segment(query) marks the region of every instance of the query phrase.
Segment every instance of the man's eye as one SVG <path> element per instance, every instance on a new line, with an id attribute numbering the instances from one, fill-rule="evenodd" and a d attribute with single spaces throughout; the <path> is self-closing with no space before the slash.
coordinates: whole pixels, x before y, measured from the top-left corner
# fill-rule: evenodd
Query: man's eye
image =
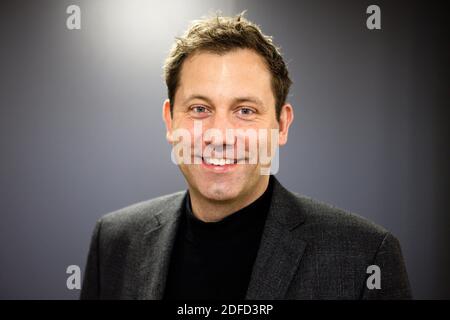
<path id="1" fill-rule="evenodd" d="M 207 108 L 203 106 L 194 106 L 193 108 L 192 106 L 192 111 L 195 113 L 203 113 L 207 112 Z"/>
<path id="2" fill-rule="evenodd" d="M 249 108 L 244 107 L 242 108 L 241 108 L 237 111 L 242 115 L 246 116 L 250 115 L 252 115 L 256 112 L 254 110 Z"/>

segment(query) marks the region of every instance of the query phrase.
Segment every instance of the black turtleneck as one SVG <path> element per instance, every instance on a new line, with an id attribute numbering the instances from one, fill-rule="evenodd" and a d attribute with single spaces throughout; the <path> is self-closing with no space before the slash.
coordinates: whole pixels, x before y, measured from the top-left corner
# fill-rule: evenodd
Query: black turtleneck
<path id="1" fill-rule="evenodd" d="M 173 248 L 164 296 L 164 299 L 177 299 L 181 300 L 196 299 L 214 300 L 219 299 L 244 299 L 250 279 L 252 268 L 255 261 L 270 203 L 272 194 L 273 179 L 270 178 L 268 187 L 262 196 L 246 207 L 230 215 L 218 222 L 204 222 L 195 217 L 191 209 L 189 193 L 186 198 L 184 211 Z"/>

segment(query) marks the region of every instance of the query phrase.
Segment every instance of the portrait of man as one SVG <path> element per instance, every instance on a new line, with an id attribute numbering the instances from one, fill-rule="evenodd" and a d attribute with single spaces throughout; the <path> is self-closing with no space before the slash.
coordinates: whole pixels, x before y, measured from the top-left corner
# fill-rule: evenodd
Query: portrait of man
<path id="1" fill-rule="evenodd" d="M 186 182 L 187 189 L 134 204 L 108 214 L 98 220 L 92 236 L 80 298 L 85 299 L 156 299 L 179 300 L 199 299 L 212 300 L 245 299 L 409 299 L 412 295 L 399 241 L 390 231 L 362 217 L 287 189 L 276 177 L 278 148 L 288 144 L 289 130 L 295 119 L 295 106 L 290 104 L 288 97 L 292 83 L 287 64 L 274 40 L 242 14 L 234 16 L 214 15 L 194 21 L 183 36 L 176 39 L 164 65 L 167 99 L 163 102 L 162 113 L 167 140 L 173 147 L 172 161 L 177 165 Z"/>

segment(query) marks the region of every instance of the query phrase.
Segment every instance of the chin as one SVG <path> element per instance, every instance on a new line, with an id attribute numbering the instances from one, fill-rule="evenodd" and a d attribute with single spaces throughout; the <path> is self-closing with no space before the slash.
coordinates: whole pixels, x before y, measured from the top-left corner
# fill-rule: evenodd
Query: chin
<path id="1" fill-rule="evenodd" d="M 239 191 L 237 190 L 236 186 L 230 187 L 230 186 L 217 183 L 212 183 L 202 186 L 199 187 L 199 191 L 205 198 L 216 201 L 223 201 L 230 200 L 235 198 L 239 195 Z"/>

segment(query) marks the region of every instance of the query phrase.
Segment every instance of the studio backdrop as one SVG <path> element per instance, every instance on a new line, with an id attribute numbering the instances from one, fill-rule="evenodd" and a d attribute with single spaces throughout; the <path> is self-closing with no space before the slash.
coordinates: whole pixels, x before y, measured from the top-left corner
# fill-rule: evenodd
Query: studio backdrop
<path id="1" fill-rule="evenodd" d="M 234 15 L 246 10 L 246 17 L 260 26 L 280 46 L 294 83 L 288 99 L 296 111 L 287 146 L 281 148 L 278 178 L 288 189 L 361 215 L 385 227 L 398 237 L 402 246 L 414 297 L 420 299 L 450 298 L 450 213 L 448 207 L 448 130 L 449 86 L 447 13 L 434 1 L 340 1 L 174 0 L 158 1 L 124 0 L 50 0 L 28 1 L 1 1 L 0 18 L 0 299 L 76 299 L 81 291 L 67 280 L 76 268 L 83 274 L 90 239 L 96 220 L 104 214 L 137 202 L 187 188 L 183 177 L 171 160 L 161 113 L 163 101 L 167 96 L 162 67 L 172 43 L 188 26 L 190 21 L 220 10 L 225 15 Z M 370 25 L 368 9 L 372 4 L 379 8 L 379 25 Z M 80 21 L 70 20 L 77 11 Z"/>

